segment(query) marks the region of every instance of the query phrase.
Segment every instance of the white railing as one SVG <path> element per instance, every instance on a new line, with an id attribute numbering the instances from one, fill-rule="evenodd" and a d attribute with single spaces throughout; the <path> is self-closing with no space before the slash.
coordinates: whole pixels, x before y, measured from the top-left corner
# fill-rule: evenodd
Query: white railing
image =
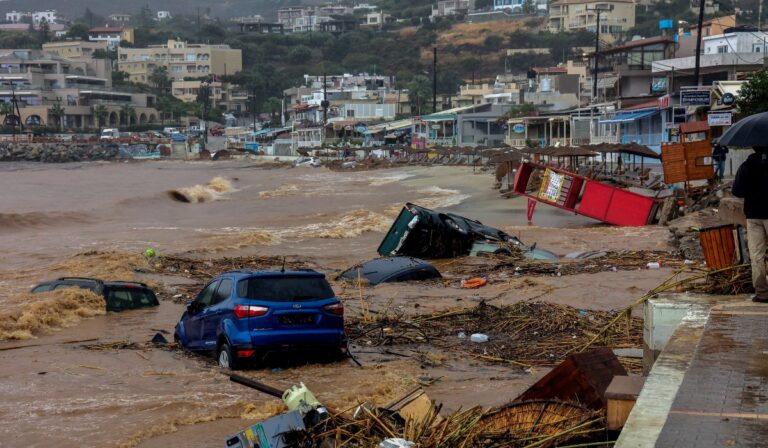
<path id="1" fill-rule="evenodd" d="M 603 136 L 591 136 L 590 141 L 591 139 L 591 144 L 599 144 L 603 143 L 614 144 L 620 143 L 620 139 L 618 135 L 605 135 Z"/>
<path id="2" fill-rule="evenodd" d="M 526 139 L 524 138 L 511 138 L 507 137 L 506 139 L 506 143 L 512 147 L 521 148 L 526 146 Z"/>

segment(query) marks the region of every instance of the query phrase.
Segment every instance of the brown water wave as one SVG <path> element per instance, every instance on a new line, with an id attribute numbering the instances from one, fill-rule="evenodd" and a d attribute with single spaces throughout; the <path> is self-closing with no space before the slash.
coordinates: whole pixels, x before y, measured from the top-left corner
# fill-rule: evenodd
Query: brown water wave
<path id="1" fill-rule="evenodd" d="M 234 190 L 232 183 L 229 179 L 221 176 L 216 176 L 211 181 L 204 185 L 199 184 L 195 186 L 176 189 L 168 192 L 169 196 L 176 201 L 188 203 L 200 203 L 213 201 L 221 198 L 224 193 L 228 193 Z"/>
<path id="2" fill-rule="evenodd" d="M 90 219 L 88 214 L 84 213 L 70 212 L 30 212 L 26 213 L 0 213 L 0 231 L 15 231 L 45 227 L 54 227 L 62 225 L 88 223 Z"/>
<path id="3" fill-rule="evenodd" d="M 91 291 L 78 288 L 70 288 L 38 294 L 29 293 L 19 298 L 24 303 L 19 310 L 0 312 L 0 340 L 21 340 L 30 339 L 39 334 L 58 328 L 70 326 L 85 318 L 106 314 L 104 299 Z"/>

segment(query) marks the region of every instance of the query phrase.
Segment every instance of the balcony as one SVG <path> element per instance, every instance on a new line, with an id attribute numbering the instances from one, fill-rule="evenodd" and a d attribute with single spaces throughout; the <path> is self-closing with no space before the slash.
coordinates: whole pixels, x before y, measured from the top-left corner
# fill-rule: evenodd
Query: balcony
<path id="1" fill-rule="evenodd" d="M 659 146 L 662 141 L 662 134 L 645 134 L 641 135 L 633 134 L 626 134 L 621 136 L 621 143 L 623 144 L 636 143 L 647 146 Z"/>
<path id="2" fill-rule="evenodd" d="M 755 53 L 728 53 L 704 54 L 700 56 L 700 68 L 715 68 L 719 70 L 727 70 L 728 67 L 763 66 L 764 54 L 760 52 Z M 695 56 L 656 61 L 652 63 L 652 73 L 686 70 L 693 70 L 695 67 Z"/>
<path id="3" fill-rule="evenodd" d="M 517 148 L 521 148 L 526 147 L 526 139 L 524 138 L 511 138 L 507 137 L 506 139 L 506 143 L 511 146 Z"/>
<path id="4" fill-rule="evenodd" d="M 590 139 L 592 144 L 600 144 L 604 143 L 611 144 L 616 144 L 620 143 L 620 137 L 617 135 L 602 135 L 600 136 L 592 136 Z"/>

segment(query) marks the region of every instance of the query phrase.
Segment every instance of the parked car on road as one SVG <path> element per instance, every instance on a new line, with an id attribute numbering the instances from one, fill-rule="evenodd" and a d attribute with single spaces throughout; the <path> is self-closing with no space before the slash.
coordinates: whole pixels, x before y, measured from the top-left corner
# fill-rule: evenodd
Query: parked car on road
<path id="1" fill-rule="evenodd" d="M 100 135 L 100 141 L 108 141 L 115 140 L 120 138 L 120 133 L 118 129 L 114 128 L 107 128 L 103 129 Z"/>
<path id="2" fill-rule="evenodd" d="M 30 292 L 39 293 L 77 287 L 89 290 L 104 297 L 107 311 L 121 311 L 146 307 L 158 306 L 159 302 L 154 292 L 145 283 L 114 281 L 104 281 L 99 279 L 79 277 L 63 277 L 52 281 L 42 283 L 34 287 Z"/>
<path id="3" fill-rule="evenodd" d="M 174 337 L 182 347 L 192 351 L 215 353 L 220 367 L 236 369 L 249 360 L 260 361 L 272 354 L 288 351 L 323 352 L 333 355 L 346 355 L 347 343 L 344 329 L 343 308 L 323 274 L 313 271 L 232 271 L 219 275 L 210 281 L 187 307 L 176 327 Z"/>

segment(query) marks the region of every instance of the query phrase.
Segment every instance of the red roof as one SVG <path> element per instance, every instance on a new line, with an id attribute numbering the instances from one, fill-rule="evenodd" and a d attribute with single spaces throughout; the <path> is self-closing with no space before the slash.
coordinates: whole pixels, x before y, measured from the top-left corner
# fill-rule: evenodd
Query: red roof
<path id="1" fill-rule="evenodd" d="M 89 29 L 90 34 L 91 33 L 110 33 L 114 32 L 116 33 L 120 33 L 124 31 L 124 28 L 120 27 L 96 27 Z"/>
<path id="2" fill-rule="evenodd" d="M 680 132 L 684 134 L 690 133 L 694 133 L 705 132 L 710 130 L 710 128 L 707 121 L 694 121 L 692 122 L 680 123 Z"/>
<path id="3" fill-rule="evenodd" d="M 563 67 L 533 67 L 532 70 L 537 73 L 539 74 L 562 73 L 567 73 L 567 68 Z"/>
<path id="4" fill-rule="evenodd" d="M 635 110 L 653 108 L 658 108 L 659 105 L 658 98 L 654 98 L 656 99 L 651 100 L 631 106 L 627 107 L 621 109 L 621 111 L 630 110 Z"/>

